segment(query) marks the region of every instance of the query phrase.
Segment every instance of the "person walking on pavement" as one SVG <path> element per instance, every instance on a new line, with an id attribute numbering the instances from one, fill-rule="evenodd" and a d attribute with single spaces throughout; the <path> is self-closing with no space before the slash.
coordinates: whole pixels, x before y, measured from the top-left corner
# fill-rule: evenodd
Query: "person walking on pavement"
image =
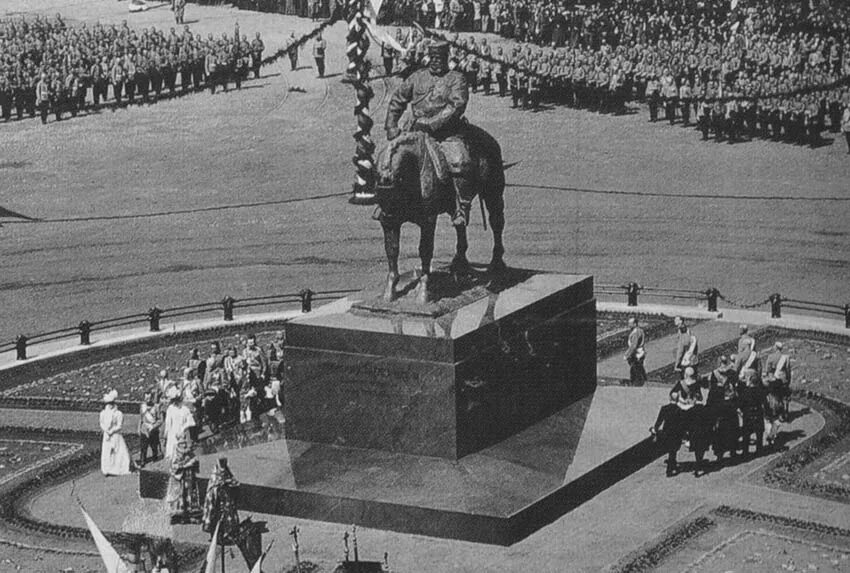
<path id="1" fill-rule="evenodd" d="M 699 362 L 698 351 L 698 342 L 697 338 L 688 327 L 684 320 L 680 317 L 675 317 L 674 322 L 678 330 L 676 345 L 676 352 L 674 364 L 674 370 L 683 374 L 685 369 L 689 367 L 693 368 L 695 373 Z"/>
<path id="2" fill-rule="evenodd" d="M 628 338 L 628 348 L 624 358 L 630 366 L 630 384 L 633 386 L 641 386 L 647 381 L 647 376 L 644 364 L 646 354 L 645 347 L 645 335 L 644 330 L 639 326 L 637 317 L 631 317 L 628 321 L 629 327 L 631 331 Z"/>

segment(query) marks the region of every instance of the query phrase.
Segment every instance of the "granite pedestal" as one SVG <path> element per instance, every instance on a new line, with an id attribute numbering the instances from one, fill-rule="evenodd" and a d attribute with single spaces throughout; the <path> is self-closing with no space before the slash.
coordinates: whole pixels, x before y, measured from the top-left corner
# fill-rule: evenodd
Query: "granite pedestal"
<path id="1" fill-rule="evenodd" d="M 591 277 L 511 270 L 497 283 L 478 284 L 425 307 L 401 301 L 388 306 L 368 292 L 344 299 L 287 324 L 286 373 L 284 384 L 286 432 L 289 439 L 407 454 L 457 459 L 503 440 L 590 393 L 596 386 L 595 304 Z"/>
<path id="2" fill-rule="evenodd" d="M 514 543 L 619 480 L 652 457 L 643 430 L 664 397 L 637 398 L 618 389 L 596 389 L 596 327 L 592 277 L 511 270 L 494 282 L 481 273 L 469 284 L 454 287 L 445 274 L 441 300 L 422 307 L 405 299 L 388 305 L 369 291 L 328 304 L 287 324 L 286 371 L 283 383 L 284 439 L 278 431 L 278 421 L 269 417 L 246 438 L 240 434 L 202 448 L 200 485 L 218 455 L 226 455 L 240 483 L 238 506 L 245 510 L 503 545 Z M 140 471 L 140 491 L 143 497 L 164 497 L 168 470 L 161 462 Z M 399 289 L 411 297 L 416 281 L 408 276 Z"/>

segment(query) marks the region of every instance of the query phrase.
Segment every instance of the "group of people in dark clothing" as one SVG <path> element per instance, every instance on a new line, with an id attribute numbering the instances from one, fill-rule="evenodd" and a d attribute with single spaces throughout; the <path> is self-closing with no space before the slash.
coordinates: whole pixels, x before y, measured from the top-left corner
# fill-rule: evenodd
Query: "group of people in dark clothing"
<path id="1" fill-rule="evenodd" d="M 850 12 L 844 5 L 821 5 L 804 15 L 799 3 L 740 0 L 731 11 L 729 1 L 618 0 L 607 6 L 595 5 L 573 10 L 562 3 L 504 3 L 514 8 L 534 6 L 533 14 L 580 13 L 571 25 L 528 24 L 535 33 L 511 34 L 512 42 L 494 47 L 484 38 L 451 36 L 455 45 L 454 66 L 464 72 L 473 91 L 480 86 L 486 94 L 496 87 L 500 96 L 511 95 L 514 105 L 536 109 L 543 101 L 606 113 L 624 113 L 630 103 L 647 103 L 651 122 L 663 120 L 698 129 L 704 138 L 731 143 L 757 137 L 818 146 L 825 130 L 846 132 L 850 151 L 850 23 L 837 16 Z M 406 39 L 407 47 L 420 58 L 428 51 L 418 43 L 427 42 L 413 33 Z"/>
<path id="2" fill-rule="evenodd" d="M 223 34 L 217 39 L 211 34 L 205 39 L 185 26 L 179 31 L 173 27 L 168 32 L 152 27 L 136 31 L 123 22 L 120 26 L 102 24 L 70 26 L 58 14 L 53 18 L 17 18 L 0 21 L 0 117 L 5 121 L 39 115 L 44 124 L 51 112 L 58 121 L 66 112 L 74 116 L 85 110 L 99 108 L 103 105 L 122 106 L 135 102 L 150 103 L 166 95 L 173 96 L 209 88 L 213 93 L 218 85 L 226 90 L 229 82 L 235 83 L 238 89 L 250 73 L 259 78 L 264 46 L 259 34 L 251 41 L 239 34 L 238 23 L 232 35 Z"/>
<path id="3" fill-rule="evenodd" d="M 757 457 L 768 446 L 774 446 L 781 423 L 788 420 L 791 376 L 790 358 L 784 351 L 782 341 L 777 341 L 765 357 L 755 349 L 755 340 L 748 334 L 746 325 L 742 325 L 737 354 L 730 357 L 721 356 L 715 369 L 704 375 L 698 375 L 695 367 L 685 367 L 681 378 L 670 391 L 670 402 L 661 407 L 657 418 L 650 430 L 660 447 L 667 455 L 667 476 L 674 476 L 679 470 L 677 455 L 683 443 L 687 443 L 695 458 L 694 476 L 702 476 L 708 471 L 709 465 L 705 457 L 709 449 L 713 450 L 718 467 L 730 458 L 750 455 L 752 446 Z"/>

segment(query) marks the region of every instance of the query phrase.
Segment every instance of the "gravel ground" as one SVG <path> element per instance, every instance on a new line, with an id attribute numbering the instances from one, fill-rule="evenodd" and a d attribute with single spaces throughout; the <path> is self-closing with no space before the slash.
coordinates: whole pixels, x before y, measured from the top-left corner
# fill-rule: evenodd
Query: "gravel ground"
<path id="1" fill-rule="evenodd" d="M 372 209 L 352 207 L 344 200 L 352 181 L 352 91 L 336 77 L 318 80 L 305 50 L 300 70 L 291 73 L 286 62 L 273 65 L 238 93 L 204 94 L 41 126 L 37 120 L 0 125 L 0 207 L 49 221 L 35 224 L 3 223 L 0 256 L 8 270 L 0 281 L 4 304 L 0 340 L 147 309 L 154 304 L 167 306 L 311 288 L 361 287 L 382 279 L 384 268 L 379 226 L 369 218 Z M 508 164 L 506 260 L 516 266 L 595 274 L 596 281 L 701 288 L 713 285 L 733 299 L 750 303 L 778 290 L 785 296 L 834 302 L 850 300 L 846 279 L 848 257 L 846 192 L 850 163 L 841 142 L 815 150 L 761 141 L 732 146 L 704 144 L 690 130 L 649 124 L 644 112 L 618 118 L 562 108 L 535 113 L 509 109 L 509 101 L 475 94 L 469 106 L 468 117 L 492 132 L 502 143 Z M 290 30 L 305 32 L 313 25 L 309 20 L 190 5 L 187 17 L 199 33 L 230 31 L 236 18 L 244 32 L 262 31 L 269 51 L 280 47 Z M 59 0 L 6 0 L 4 11 L 61 12 L 78 20 L 171 26 L 169 11 L 163 8 L 128 17 L 125 4 L 104 0 L 70 3 Z M 330 75 L 343 71 L 344 27 L 340 22 L 328 31 Z M 379 129 L 394 80 L 375 80 L 376 142 L 384 142 Z M 490 239 L 475 214 L 470 257 L 480 262 L 489 259 Z M 441 220 L 437 243 L 437 258 L 449 260 L 454 242 L 447 220 Z M 403 268 L 413 267 L 415 232 L 403 234 Z M 306 93 L 287 91 L 297 85 Z"/>

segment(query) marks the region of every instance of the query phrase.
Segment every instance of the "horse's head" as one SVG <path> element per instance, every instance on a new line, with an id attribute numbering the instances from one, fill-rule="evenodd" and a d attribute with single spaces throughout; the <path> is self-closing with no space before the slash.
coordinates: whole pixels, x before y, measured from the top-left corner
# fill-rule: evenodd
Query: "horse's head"
<path id="1" fill-rule="evenodd" d="M 379 155 L 377 166 L 377 200 L 383 212 L 389 215 L 400 215 L 421 197 L 421 176 L 423 156 L 423 139 L 425 134 L 418 132 L 408 132 L 401 135 L 389 142 Z"/>

